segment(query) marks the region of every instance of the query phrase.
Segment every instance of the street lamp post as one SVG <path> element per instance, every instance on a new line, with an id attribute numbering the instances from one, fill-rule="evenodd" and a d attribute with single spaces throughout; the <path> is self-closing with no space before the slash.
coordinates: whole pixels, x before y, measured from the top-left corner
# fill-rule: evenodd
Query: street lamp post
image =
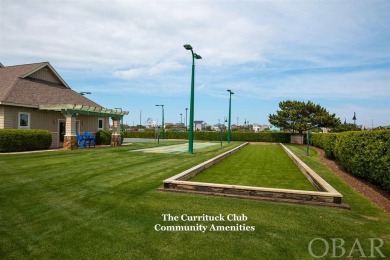
<path id="1" fill-rule="evenodd" d="M 309 156 L 309 152 L 310 140 L 310 129 L 311 129 L 315 128 L 319 126 L 319 124 L 318 124 L 316 125 L 315 125 L 311 127 L 309 126 L 307 130 L 307 141 L 306 139 L 307 145 L 307 156 Z M 311 125 L 310 122 L 309 125 Z"/>
<path id="2" fill-rule="evenodd" d="M 228 144 L 230 144 L 231 136 L 231 95 L 234 94 L 230 89 L 226 91 L 230 92 L 229 93 L 229 117 L 228 121 L 229 119 L 228 124 Z"/>
<path id="3" fill-rule="evenodd" d="M 203 58 L 199 55 L 193 52 L 193 49 L 191 45 L 187 44 L 185 44 L 184 47 L 186 50 L 190 50 L 192 54 L 192 70 L 191 85 L 191 89 L 190 108 L 190 118 L 189 137 L 189 143 L 188 152 L 192 154 L 193 152 L 193 133 L 194 113 L 194 84 L 195 64 L 195 59 L 201 59 Z"/>
<path id="4" fill-rule="evenodd" d="M 187 126 L 187 114 L 188 108 L 185 108 L 186 112 L 186 118 L 185 116 L 186 126 L 186 131 L 188 131 Z"/>
<path id="5" fill-rule="evenodd" d="M 309 152 L 310 140 L 310 127 L 307 131 L 307 141 L 306 139 L 307 145 L 307 156 L 309 156 Z"/>
<path id="6" fill-rule="evenodd" d="M 162 108 L 162 139 L 164 140 L 165 131 L 164 120 L 164 105 L 154 105 L 157 106 L 161 106 Z"/>
<path id="7" fill-rule="evenodd" d="M 182 113 L 180 113 L 181 119 L 180 124 L 180 128 L 182 125 Z"/>

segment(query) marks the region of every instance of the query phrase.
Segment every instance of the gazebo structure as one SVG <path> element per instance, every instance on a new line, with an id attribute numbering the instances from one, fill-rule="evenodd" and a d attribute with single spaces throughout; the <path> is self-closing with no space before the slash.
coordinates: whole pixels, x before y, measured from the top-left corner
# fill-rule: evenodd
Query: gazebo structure
<path id="1" fill-rule="evenodd" d="M 76 118 L 80 115 L 100 117 L 110 117 L 113 122 L 113 127 L 111 139 L 111 146 L 121 146 L 120 123 L 124 115 L 128 115 L 129 111 L 120 111 L 99 107 L 95 107 L 83 105 L 63 104 L 58 105 L 39 105 L 39 110 L 43 110 L 61 112 L 65 116 L 66 120 L 66 128 L 64 139 L 64 149 L 69 150 L 78 149 L 76 130 Z"/>

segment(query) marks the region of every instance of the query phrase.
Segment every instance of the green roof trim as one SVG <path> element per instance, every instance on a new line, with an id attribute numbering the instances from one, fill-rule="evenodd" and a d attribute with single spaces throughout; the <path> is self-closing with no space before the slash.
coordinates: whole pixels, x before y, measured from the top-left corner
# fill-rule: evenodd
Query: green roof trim
<path id="1" fill-rule="evenodd" d="M 83 105 L 69 104 L 58 104 L 54 105 L 39 105 L 39 110 L 43 110 L 56 111 L 61 112 L 66 114 L 87 115 L 93 116 L 110 117 L 124 117 L 122 116 L 127 115 L 130 113 L 127 111 L 119 111 L 115 109 L 109 109 L 101 107 L 95 107 Z"/>

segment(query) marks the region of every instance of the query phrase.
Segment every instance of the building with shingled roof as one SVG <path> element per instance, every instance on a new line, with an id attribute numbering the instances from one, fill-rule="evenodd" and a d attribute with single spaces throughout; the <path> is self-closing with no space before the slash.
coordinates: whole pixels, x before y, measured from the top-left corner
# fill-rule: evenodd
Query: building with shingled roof
<path id="1" fill-rule="evenodd" d="M 118 145 L 119 127 L 119 121 L 128 111 L 119 111 L 111 109 L 107 109 L 71 89 L 68 85 L 50 64 L 49 62 L 36 63 L 12 66 L 5 66 L 0 63 L 0 129 L 42 129 L 50 131 L 52 135 L 52 148 L 59 147 L 63 147 L 66 149 L 77 149 L 77 139 L 76 132 L 80 133 L 89 132 L 93 134 L 100 130 L 109 130 L 109 118 L 112 118 L 114 127 L 112 145 Z"/>

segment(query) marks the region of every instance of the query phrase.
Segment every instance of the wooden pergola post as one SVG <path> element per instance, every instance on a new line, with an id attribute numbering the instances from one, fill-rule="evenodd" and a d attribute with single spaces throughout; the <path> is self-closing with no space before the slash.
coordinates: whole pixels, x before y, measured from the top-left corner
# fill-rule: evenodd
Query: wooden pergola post
<path id="1" fill-rule="evenodd" d="M 64 144 L 63 148 L 66 150 L 73 150 L 78 149 L 78 142 L 76 132 L 76 115 L 72 114 L 64 113 L 66 119 L 66 123 L 64 140 Z"/>
<path id="2" fill-rule="evenodd" d="M 113 120 L 113 128 L 111 138 L 111 146 L 120 146 L 122 142 L 120 132 L 120 122 L 122 117 L 114 117 L 110 118 Z"/>

